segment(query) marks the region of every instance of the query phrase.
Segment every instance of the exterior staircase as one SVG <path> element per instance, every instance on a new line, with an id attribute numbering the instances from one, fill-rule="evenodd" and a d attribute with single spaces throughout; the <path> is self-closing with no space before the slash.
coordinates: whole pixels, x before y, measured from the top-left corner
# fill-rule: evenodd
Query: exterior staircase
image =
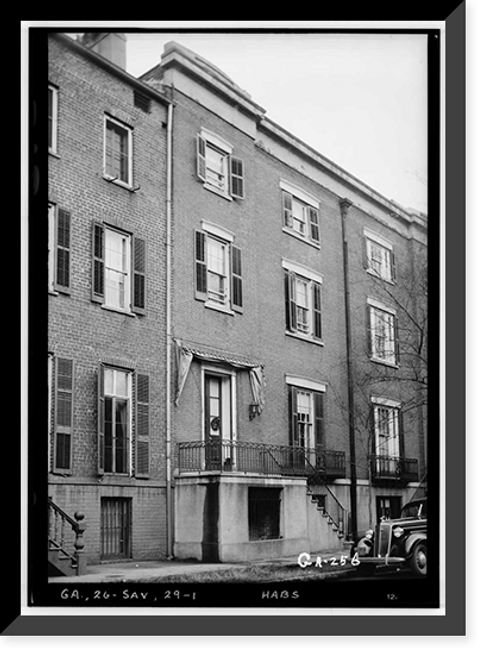
<path id="1" fill-rule="evenodd" d="M 86 556 L 84 550 L 83 535 L 87 525 L 83 522 L 85 515 L 79 512 L 74 512 L 74 519 L 72 518 L 48 497 L 48 576 L 76 576 L 86 574 Z"/>

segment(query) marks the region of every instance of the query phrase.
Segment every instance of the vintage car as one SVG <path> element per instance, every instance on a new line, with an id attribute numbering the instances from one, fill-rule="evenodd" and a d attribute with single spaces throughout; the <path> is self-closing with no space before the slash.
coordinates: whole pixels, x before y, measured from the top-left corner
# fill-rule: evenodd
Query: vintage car
<path id="1" fill-rule="evenodd" d="M 375 529 L 367 531 L 353 547 L 352 551 L 359 572 L 366 575 L 374 572 L 377 565 L 407 565 L 416 576 L 426 576 L 427 572 L 427 498 L 411 500 L 401 510 L 399 519 L 382 519 Z"/>

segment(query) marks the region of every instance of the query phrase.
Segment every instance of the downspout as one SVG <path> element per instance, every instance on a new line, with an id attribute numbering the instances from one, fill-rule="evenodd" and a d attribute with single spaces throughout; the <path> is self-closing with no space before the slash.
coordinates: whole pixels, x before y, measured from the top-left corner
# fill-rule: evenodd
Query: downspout
<path id="1" fill-rule="evenodd" d="M 350 295 L 349 284 L 348 245 L 346 235 L 346 220 L 348 212 L 352 202 L 346 198 L 340 200 L 341 217 L 342 225 L 343 259 L 344 293 L 345 315 L 346 343 L 347 366 L 348 400 L 349 438 L 350 460 L 350 496 L 351 518 L 351 531 L 354 539 L 357 535 L 357 500 L 356 491 L 357 487 L 356 466 L 355 428 L 354 407 L 353 371 L 351 357 L 352 352 L 351 343 Z"/>
<path id="2" fill-rule="evenodd" d="M 172 351 L 171 318 L 172 266 L 172 191 L 173 187 L 172 174 L 173 115 L 173 106 L 170 102 L 168 109 L 167 134 L 167 177 L 166 212 L 167 229 L 166 238 L 166 367 L 166 517 L 167 539 L 167 556 L 170 560 L 173 556 L 174 516 L 173 495 L 172 454 L 171 429 L 171 361 Z"/>

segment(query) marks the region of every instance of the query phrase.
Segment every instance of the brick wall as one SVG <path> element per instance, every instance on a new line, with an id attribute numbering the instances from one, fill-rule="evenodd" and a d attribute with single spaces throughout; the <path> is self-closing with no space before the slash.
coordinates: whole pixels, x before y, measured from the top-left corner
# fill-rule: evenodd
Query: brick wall
<path id="1" fill-rule="evenodd" d="M 166 320 L 166 205 L 167 105 L 152 98 L 150 113 L 134 106 L 132 85 L 69 47 L 61 39 L 53 38 L 49 40 L 49 82 L 59 88 L 58 131 L 57 156 L 49 155 L 49 201 L 71 213 L 71 294 L 49 295 L 48 349 L 57 357 L 73 359 L 74 369 L 72 474 L 68 477 L 50 476 L 50 492 L 56 502 L 63 507 L 63 500 L 85 513 L 90 527 L 87 537 L 90 562 L 99 560 L 98 545 L 100 497 L 114 486 L 133 499 L 134 558 L 160 558 L 166 550 L 165 525 L 165 482 Z M 148 375 L 150 382 L 150 476 L 148 480 L 120 477 L 115 484 L 99 484 L 97 435 L 98 399 L 97 381 L 99 362 Z M 92 229 L 94 221 L 107 223 L 146 241 L 146 314 L 134 316 L 109 310 L 92 301 Z M 103 179 L 104 145 L 104 118 L 106 113 L 132 127 L 133 143 L 133 174 L 134 192 Z M 135 414 L 132 409 L 133 435 Z"/>

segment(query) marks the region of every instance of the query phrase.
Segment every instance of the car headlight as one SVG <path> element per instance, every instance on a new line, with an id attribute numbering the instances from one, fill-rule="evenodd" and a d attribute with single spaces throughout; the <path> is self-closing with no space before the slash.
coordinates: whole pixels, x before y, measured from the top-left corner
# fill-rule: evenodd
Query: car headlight
<path id="1" fill-rule="evenodd" d="M 404 533 L 404 529 L 401 527 L 397 527 L 393 530 L 393 534 L 396 538 L 400 538 Z"/>

